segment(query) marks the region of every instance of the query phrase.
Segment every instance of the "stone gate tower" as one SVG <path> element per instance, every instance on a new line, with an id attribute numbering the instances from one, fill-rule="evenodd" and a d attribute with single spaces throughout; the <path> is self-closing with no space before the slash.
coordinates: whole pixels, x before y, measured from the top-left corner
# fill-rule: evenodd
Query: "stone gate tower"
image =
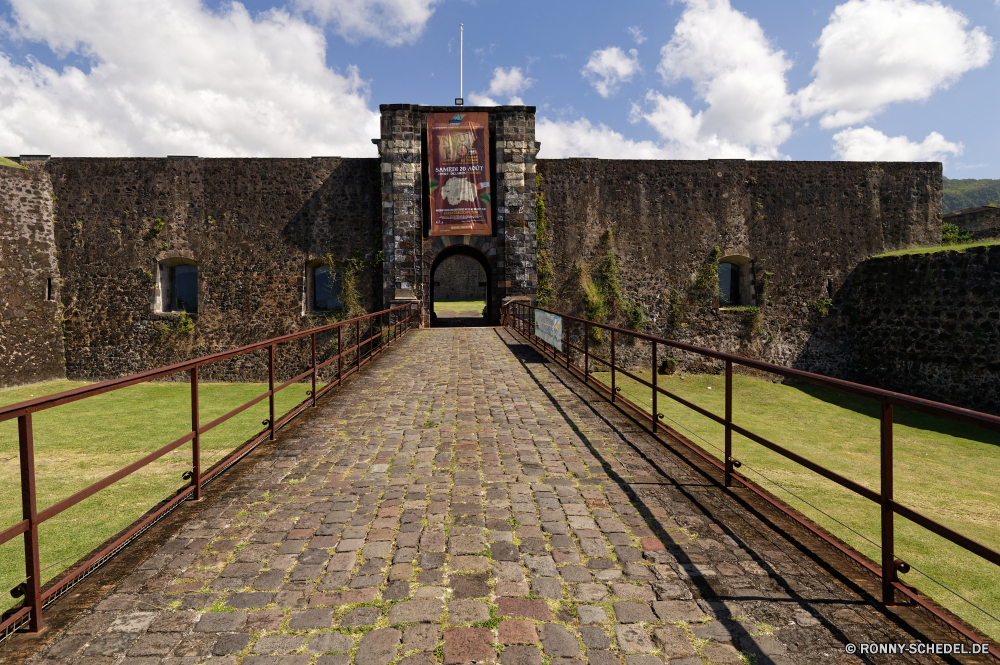
<path id="1" fill-rule="evenodd" d="M 381 139 L 376 139 L 381 159 L 383 252 L 384 256 L 383 289 L 386 307 L 417 301 L 421 307 L 423 328 L 429 326 L 431 319 L 431 275 L 438 262 L 454 254 L 470 255 L 482 264 L 487 276 L 488 320 L 498 324 L 501 305 L 515 299 L 533 300 L 537 290 L 535 203 L 535 158 L 539 145 L 535 140 L 535 106 L 460 107 L 395 104 L 381 106 Z M 430 236 L 427 165 L 427 113 L 487 112 L 488 117 L 493 223 L 493 235 Z"/>

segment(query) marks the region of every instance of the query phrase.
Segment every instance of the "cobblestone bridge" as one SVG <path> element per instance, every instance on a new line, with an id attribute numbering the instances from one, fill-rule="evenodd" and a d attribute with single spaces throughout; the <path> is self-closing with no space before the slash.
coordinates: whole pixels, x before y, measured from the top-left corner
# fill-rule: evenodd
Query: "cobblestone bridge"
<path id="1" fill-rule="evenodd" d="M 931 641 L 932 635 L 876 608 L 858 580 L 825 567 L 787 539 L 795 530 L 722 488 L 506 330 L 482 328 L 416 331 L 280 441 L 237 482 L 196 508 L 197 515 L 61 630 L 53 627 L 29 660 L 38 665 L 241 663 L 245 665 L 418 665 L 498 662 L 504 665 L 690 665 L 706 663 L 944 662 L 933 658 L 890 656 L 864 660 L 844 653 L 846 643 Z M 13 662 L 34 637 L 19 637 L 0 654 L 0 662 Z"/>

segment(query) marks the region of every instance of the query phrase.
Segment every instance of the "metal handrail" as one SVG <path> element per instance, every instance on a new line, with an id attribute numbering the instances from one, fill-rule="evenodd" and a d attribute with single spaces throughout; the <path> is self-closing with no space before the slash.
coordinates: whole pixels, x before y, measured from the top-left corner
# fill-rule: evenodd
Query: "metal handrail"
<path id="1" fill-rule="evenodd" d="M 26 582 L 16 588 L 25 596 L 21 606 L 7 611 L 0 622 L 0 642 L 26 623 L 30 634 L 43 630 L 42 608 L 102 563 L 188 496 L 200 501 L 203 485 L 239 460 L 265 439 L 275 440 L 275 431 L 308 407 L 315 407 L 318 398 L 353 374 L 361 373 L 361 367 L 420 323 L 411 305 L 402 305 L 378 312 L 277 337 L 241 347 L 59 393 L 0 407 L 0 422 L 17 418 L 20 459 L 23 519 L 0 533 L 0 545 L 22 534 L 24 538 Z M 35 471 L 32 414 L 41 411 L 185 371 L 190 373 L 191 401 L 191 431 L 104 478 L 40 511 L 36 504 Z M 42 589 L 38 534 L 40 524 L 135 472 L 188 442 L 192 443 L 190 482 L 154 511 L 115 536 L 113 540 L 54 583 Z M 200 423 L 199 400 L 199 369 L 217 362 L 264 349 L 268 351 L 268 390 L 207 424 Z M 267 427 L 208 470 L 201 472 L 200 435 L 266 399 L 270 416 L 262 423 Z M 279 385 L 275 385 L 274 350 L 278 345 L 308 337 L 311 343 L 311 368 Z M 312 385 L 307 398 L 278 418 L 275 413 L 274 396 L 282 389 L 310 377 Z M 317 364 L 316 335 L 336 329 L 337 335 L 337 355 Z M 337 362 L 337 376 L 317 391 L 318 372 Z M 343 326 L 353 326 L 356 343 L 348 348 L 342 348 Z M 354 353 L 357 361 L 345 368 L 344 358 Z M 362 339 L 362 323 L 367 324 L 367 338 Z"/>
<path id="2" fill-rule="evenodd" d="M 735 481 L 751 490 L 881 578 L 883 604 L 895 606 L 895 592 L 899 591 L 971 640 L 980 641 L 981 637 L 943 612 L 914 588 L 898 579 L 897 567 L 906 565 L 895 558 L 893 516 L 897 514 L 999 567 L 1000 553 L 931 519 L 893 499 L 893 409 L 895 405 L 1000 433 L 1000 417 L 954 406 L 739 356 L 600 323 L 519 302 L 506 304 L 502 313 L 504 325 L 515 330 L 557 362 L 562 361 L 569 371 L 579 373 L 585 383 L 606 394 L 612 403 L 622 403 L 640 417 L 649 420 L 652 433 L 667 434 L 722 471 L 725 488 Z M 878 401 L 880 405 L 880 428 L 881 492 L 876 492 L 781 446 L 732 422 L 732 377 L 734 364 Z M 881 506 L 881 565 L 876 565 L 867 558 L 841 543 L 734 471 L 732 440 L 733 431 Z M 661 345 L 725 362 L 725 416 L 721 417 L 658 386 L 657 348 Z M 725 427 L 724 458 L 721 462 L 674 432 L 659 421 L 664 416 L 656 410 L 658 395 L 666 396 Z M 645 381 L 615 364 L 616 338 L 621 335 L 651 342 L 652 381 Z M 584 348 L 570 343 L 568 325 L 562 340 L 563 352 L 533 334 L 532 313 L 537 310 L 584 325 Z M 651 390 L 652 413 L 622 397 L 616 383 L 619 372 Z M 611 332 L 610 361 L 590 353 L 589 340 L 591 327 Z M 590 380 L 590 362 L 593 358 L 607 365 L 611 373 L 611 384 Z M 583 356 L 583 368 L 571 360 L 573 349 Z M 1000 658 L 1000 650 L 991 644 L 990 653 Z"/>

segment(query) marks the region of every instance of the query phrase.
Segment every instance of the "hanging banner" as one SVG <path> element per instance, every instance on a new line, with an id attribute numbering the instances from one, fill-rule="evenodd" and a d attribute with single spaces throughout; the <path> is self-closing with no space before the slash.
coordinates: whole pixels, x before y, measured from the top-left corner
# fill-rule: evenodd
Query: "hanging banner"
<path id="1" fill-rule="evenodd" d="M 490 175 L 488 144 L 488 112 L 467 113 L 431 113 L 427 114 L 428 192 L 430 204 L 430 236 L 461 235 L 492 235 Z"/>
<path id="2" fill-rule="evenodd" d="M 541 339 L 561 352 L 563 351 L 563 320 L 560 316 L 546 312 L 535 310 L 535 336 Z"/>

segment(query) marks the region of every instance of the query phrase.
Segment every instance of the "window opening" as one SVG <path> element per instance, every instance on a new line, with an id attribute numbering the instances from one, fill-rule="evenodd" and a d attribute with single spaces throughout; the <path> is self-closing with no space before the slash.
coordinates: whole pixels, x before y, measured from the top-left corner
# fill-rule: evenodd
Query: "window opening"
<path id="1" fill-rule="evenodd" d="M 198 297 L 197 266 L 191 265 L 178 265 L 170 268 L 170 311 L 185 311 L 189 313 L 194 313 L 198 311 Z"/>
<path id="2" fill-rule="evenodd" d="M 323 311 L 343 309 L 342 290 L 342 277 L 338 269 L 324 265 L 313 268 L 313 309 Z"/>
<path id="3" fill-rule="evenodd" d="M 50 301 L 54 300 L 53 285 L 53 281 L 51 277 L 48 276 L 46 286 L 46 300 Z"/>
<path id="4" fill-rule="evenodd" d="M 739 267 L 729 263 L 720 263 L 718 276 L 719 278 L 720 300 L 720 306 L 725 307 L 741 305 L 739 277 Z"/>

